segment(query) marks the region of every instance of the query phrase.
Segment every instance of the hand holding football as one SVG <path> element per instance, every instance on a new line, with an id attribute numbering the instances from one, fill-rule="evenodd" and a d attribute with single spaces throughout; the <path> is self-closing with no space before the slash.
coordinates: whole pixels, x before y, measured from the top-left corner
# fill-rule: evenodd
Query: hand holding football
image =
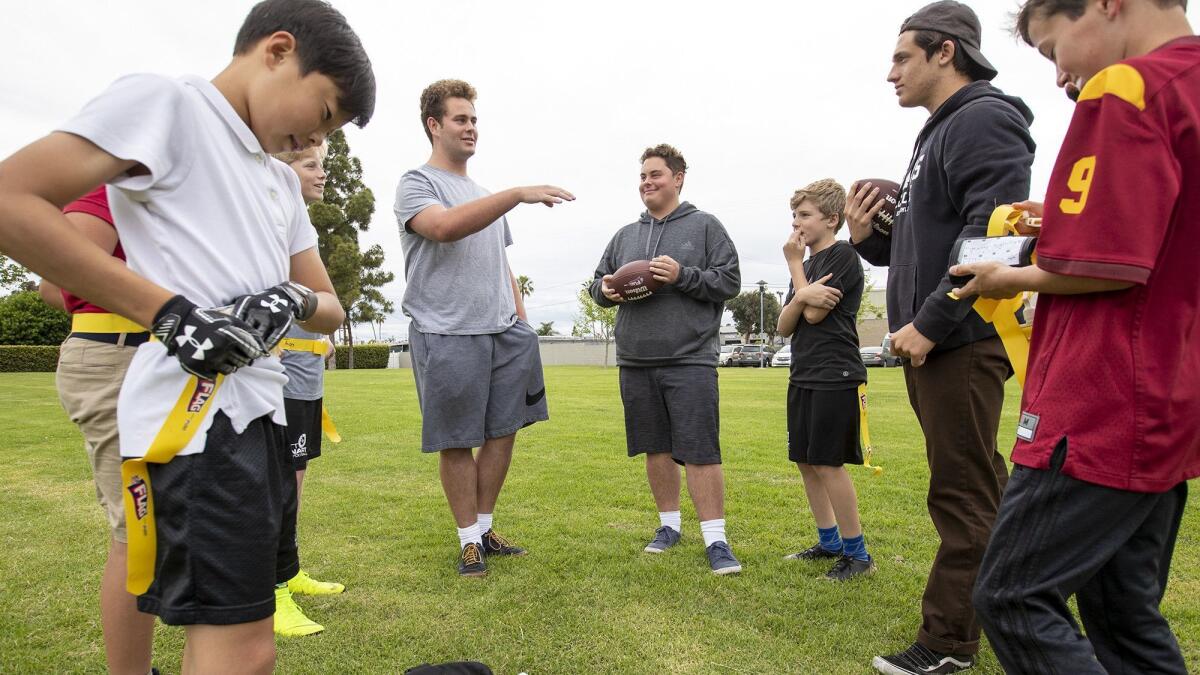
<path id="1" fill-rule="evenodd" d="M 873 178 L 855 181 L 852 185 L 848 196 L 847 211 L 847 220 L 869 217 L 871 226 L 874 231 L 885 236 L 890 236 L 900 193 L 900 185 L 894 181 Z"/>
<path id="2" fill-rule="evenodd" d="M 648 297 L 662 286 L 662 282 L 655 279 L 651 270 L 651 260 L 639 260 L 627 263 L 613 273 L 609 282 L 609 287 L 626 301 L 636 301 Z"/>

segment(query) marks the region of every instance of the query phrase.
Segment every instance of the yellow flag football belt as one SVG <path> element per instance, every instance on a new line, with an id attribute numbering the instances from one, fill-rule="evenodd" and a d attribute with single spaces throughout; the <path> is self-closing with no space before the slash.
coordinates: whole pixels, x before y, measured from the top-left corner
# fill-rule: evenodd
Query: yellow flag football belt
<path id="1" fill-rule="evenodd" d="M 328 353 L 328 343 L 324 340 L 284 338 L 279 344 L 284 351 L 289 351 L 311 353 L 324 356 Z"/>
<path id="2" fill-rule="evenodd" d="M 289 351 L 305 353 L 311 353 L 323 356 L 328 353 L 328 343 L 324 340 L 284 338 L 280 343 L 280 347 L 285 351 Z M 340 443 L 342 439 L 327 408 L 323 405 L 321 422 L 323 431 L 329 440 L 334 443 Z"/>
<path id="3" fill-rule="evenodd" d="M 220 373 L 214 381 L 190 376 L 171 412 L 155 437 L 147 453 L 142 458 L 125 460 L 122 464 L 122 475 L 128 542 L 128 557 L 126 589 L 137 596 L 146 592 L 154 578 L 156 554 L 156 531 L 153 496 L 148 469 L 148 463 L 164 464 L 168 462 L 189 444 L 202 424 L 224 379 Z"/>
<path id="4" fill-rule="evenodd" d="M 871 463 L 873 452 L 873 446 L 870 439 L 867 408 L 867 385 L 864 383 L 859 385 L 858 390 L 858 402 L 860 417 L 860 434 L 864 450 L 864 467 L 872 470 L 874 475 L 879 475 L 883 472 L 883 468 Z"/>
<path id="5" fill-rule="evenodd" d="M 126 333 L 146 333 L 147 329 L 130 320 L 118 315 L 109 313 L 79 313 L 72 316 L 72 332 L 81 333 L 107 333 L 111 334 Z"/>
<path id="6" fill-rule="evenodd" d="M 1024 387 L 1030 348 L 1030 339 L 1032 326 L 1019 323 L 1016 315 L 1022 308 L 1029 293 L 1022 292 L 1011 298 L 997 300 L 979 297 L 972 306 L 985 322 L 992 323 L 1001 340 L 1020 386 Z M 1017 225 L 1025 212 L 1006 205 L 995 209 L 989 221 L 987 237 L 999 237 L 1019 234 Z M 1036 252 L 1033 260 L 1036 265 Z"/>

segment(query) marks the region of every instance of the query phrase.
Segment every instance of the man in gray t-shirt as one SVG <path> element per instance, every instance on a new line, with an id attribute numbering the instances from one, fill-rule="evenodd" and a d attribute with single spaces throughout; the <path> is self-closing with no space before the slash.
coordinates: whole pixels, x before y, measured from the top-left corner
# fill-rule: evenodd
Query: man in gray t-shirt
<path id="1" fill-rule="evenodd" d="M 513 242 L 505 214 L 521 203 L 552 205 L 575 199 L 569 192 L 552 186 L 521 187 L 492 194 L 467 177 L 467 162 L 474 154 L 478 136 L 474 88 L 461 80 L 441 80 L 427 87 L 421 96 L 421 117 L 433 150 L 427 164 L 404 174 L 398 186 L 395 207 L 405 259 L 406 288 L 402 308 L 410 318 L 409 341 L 422 421 L 422 451 L 439 453 L 441 482 L 456 523 L 461 551 L 457 572 L 465 577 L 486 575 L 485 555 L 521 555 L 526 552 L 493 531 L 493 512 L 510 463 L 517 430 L 548 417 L 537 337 L 525 319 L 525 311 L 504 249 Z"/>

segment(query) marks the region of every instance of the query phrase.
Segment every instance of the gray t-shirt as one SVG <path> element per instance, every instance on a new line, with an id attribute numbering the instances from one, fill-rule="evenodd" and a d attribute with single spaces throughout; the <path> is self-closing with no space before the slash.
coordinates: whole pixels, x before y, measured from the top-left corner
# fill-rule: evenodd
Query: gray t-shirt
<path id="1" fill-rule="evenodd" d="M 403 175 L 398 186 L 394 210 L 398 221 L 405 260 L 406 287 L 402 307 L 419 332 L 448 335 L 477 335 L 503 332 L 513 325 L 517 318 L 505 248 L 513 243 L 506 218 L 502 216 L 484 229 L 458 241 L 442 243 L 428 239 L 413 231 L 407 226 L 414 216 L 434 204 L 449 208 L 488 196 L 489 192 L 467 177 L 451 173 L 426 164 Z"/>
<path id="2" fill-rule="evenodd" d="M 324 356 L 309 352 L 300 352 L 284 350 L 280 357 L 288 379 L 283 389 L 284 398 L 298 400 L 313 401 L 323 397 Z M 307 332 L 294 323 L 285 336 L 289 338 L 324 341 L 325 337 L 323 334 Z"/>

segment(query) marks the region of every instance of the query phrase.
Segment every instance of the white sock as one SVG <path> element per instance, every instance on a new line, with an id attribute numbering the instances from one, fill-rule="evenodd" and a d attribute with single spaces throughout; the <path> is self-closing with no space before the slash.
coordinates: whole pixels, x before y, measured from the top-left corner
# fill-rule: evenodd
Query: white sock
<path id="1" fill-rule="evenodd" d="M 678 533 L 681 532 L 681 516 L 680 511 L 671 511 L 669 512 L 659 512 L 660 524 L 662 526 L 670 527 Z"/>
<path id="2" fill-rule="evenodd" d="M 493 518 L 493 513 L 481 514 L 477 514 L 477 525 L 478 523 L 480 534 L 485 533 L 492 528 Z"/>
<path id="3" fill-rule="evenodd" d="M 725 525 L 725 521 L 723 518 L 704 521 L 700 523 L 704 543 L 706 548 L 717 542 L 726 542 Z"/>
<path id="4" fill-rule="evenodd" d="M 460 543 L 460 548 L 464 547 L 468 544 L 473 542 L 482 546 L 482 537 L 478 522 L 465 528 L 457 528 L 457 532 Z"/>

